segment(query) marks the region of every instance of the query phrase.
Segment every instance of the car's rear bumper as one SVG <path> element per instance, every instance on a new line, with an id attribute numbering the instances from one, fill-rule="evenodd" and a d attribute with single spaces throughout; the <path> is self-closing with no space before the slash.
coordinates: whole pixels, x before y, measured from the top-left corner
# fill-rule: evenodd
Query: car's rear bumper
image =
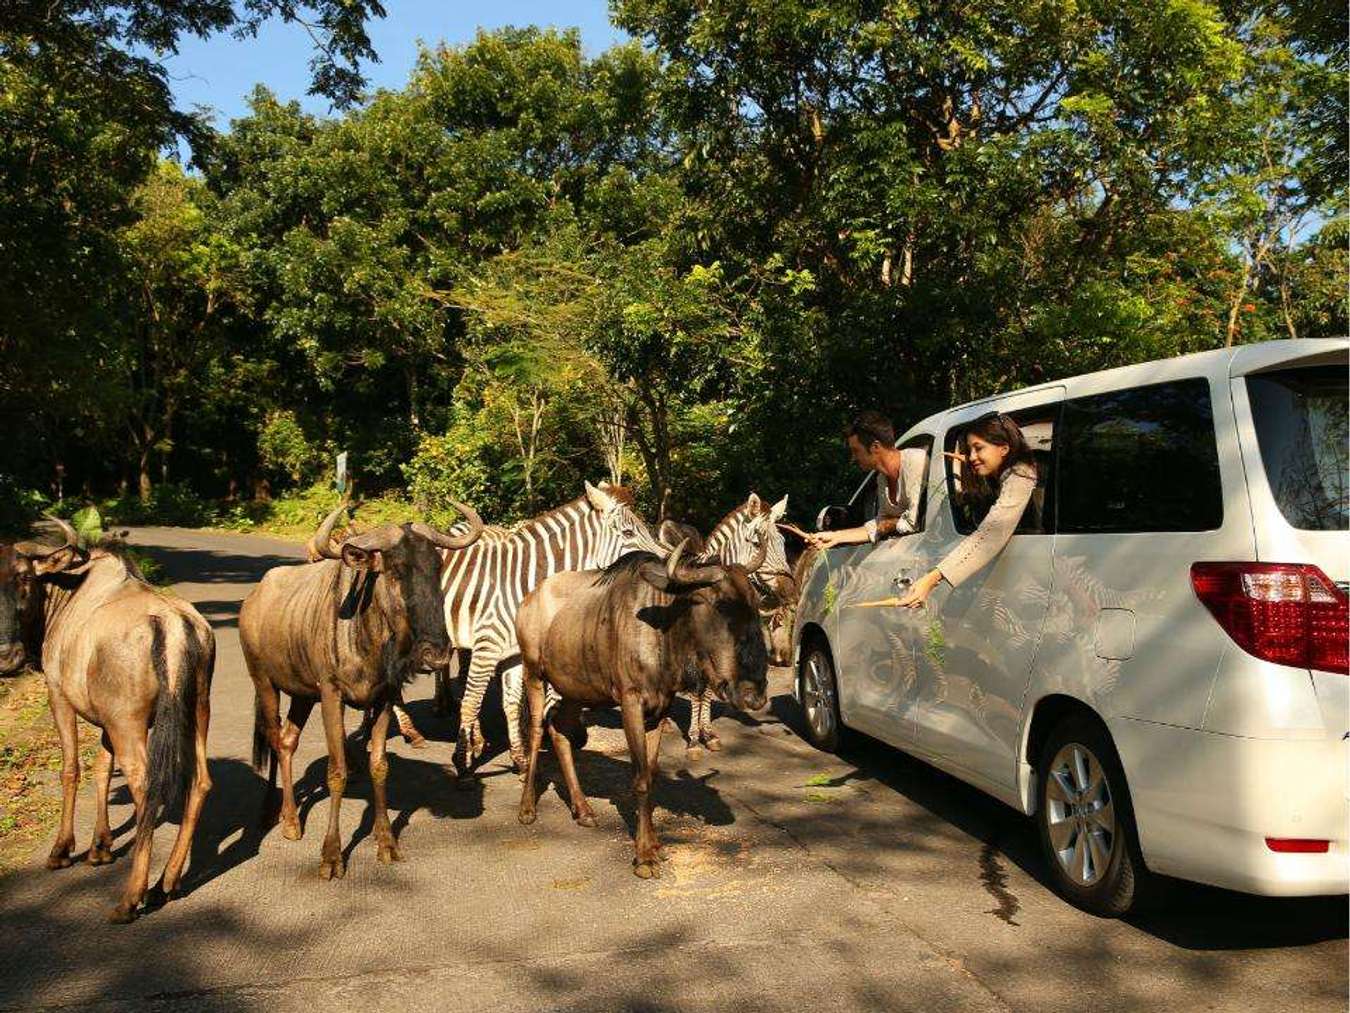
<path id="1" fill-rule="evenodd" d="M 1268 896 L 1299 896 L 1346 893 L 1350 888 L 1350 807 L 1347 797 L 1347 743 L 1333 739 L 1283 740 L 1246 738 L 1129 719 L 1108 722 L 1126 772 L 1145 862 L 1151 871 L 1231 889 Z M 1326 853 L 1283 853 L 1272 850 L 1266 838 L 1329 840 Z"/>

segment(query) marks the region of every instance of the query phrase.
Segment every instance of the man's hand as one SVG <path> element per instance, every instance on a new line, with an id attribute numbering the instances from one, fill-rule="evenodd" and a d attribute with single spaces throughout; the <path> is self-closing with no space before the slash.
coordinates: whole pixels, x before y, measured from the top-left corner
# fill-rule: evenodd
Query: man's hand
<path id="1" fill-rule="evenodd" d="M 809 544 L 821 549 L 828 549 L 840 544 L 846 544 L 844 541 L 845 531 L 823 531 L 809 535 Z"/>

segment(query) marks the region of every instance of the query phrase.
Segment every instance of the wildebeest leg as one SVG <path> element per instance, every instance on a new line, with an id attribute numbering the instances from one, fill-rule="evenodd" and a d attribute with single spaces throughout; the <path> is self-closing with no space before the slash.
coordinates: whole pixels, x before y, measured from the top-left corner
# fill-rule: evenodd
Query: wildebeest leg
<path id="1" fill-rule="evenodd" d="M 341 852 L 340 829 L 340 809 L 347 777 L 344 727 L 342 717 L 343 702 L 336 686 L 329 680 L 320 684 L 320 704 L 328 750 L 328 766 L 327 781 L 330 797 L 329 823 L 321 852 L 320 875 L 322 879 L 342 878 L 345 874 L 345 862 Z"/>
<path id="2" fill-rule="evenodd" d="M 574 818 L 579 825 L 592 828 L 597 825 L 596 817 L 581 787 L 576 770 L 574 756 L 573 735 L 580 726 L 582 705 L 563 700 L 555 708 L 548 724 L 553 748 L 560 766 L 568 793 L 570 808 Z"/>
<path id="3" fill-rule="evenodd" d="M 388 764 L 386 752 L 387 733 L 393 708 L 391 704 L 385 704 L 378 711 L 371 728 L 370 771 L 374 808 L 373 832 L 378 844 L 377 858 L 380 862 L 386 864 L 402 859 L 388 819 L 386 787 Z"/>
<path id="4" fill-rule="evenodd" d="M 502 688 L 503 704 L 509 739 L 509 749 L 511 760 L 517 772 L 523 776 L 525 771 L 525 755 L 522 739 L 521 705 L 523 698 L 523 662 L 517 661 L 506 667 L 502 673 Z"/>
<path id="5" fill-rule="evenodd" d="M 60 777 L 62 786 L 62 813 L 59 833 L 46 862 L 47 869 L 59 869 L 72 865 L 71 852 L 74 845 L 74 812 L 80 772 L 78 750 L 76 714 L 70 703 L 60 691 L 49 686 L 49 700 L 53 718 L 60 741 L 62 752 L 62 768 Z"/>
<path id="6" fill-rule="evenodd" d="M 137 720 L 129 716 L 125 720 L 107 728 L 116 762 L 121 769 L 133 798 L 138 827 L 143 810 L 147 804 L 147 749 L 146 718 Z M 109 918 L 116 923 L 124 923 L 135 919 L 137 909 L 147 890 L 153 842 L 153 824 L 145 834 L 138 833 L 133 847 L 131 869 L 120 900 Z"/>
<path id="7" fill-rule="evenodd" d="M 93 778 L 96 808 L 95 828 L 87 857 L 88 864 L 101 865 L 113 862 L 112 849 L 113 842 L 108 817 L 108 800 L 113 760 L 110 741 L 105 731 L 101 737 L 100 751 L 95 761 Z"/>
<path id="8" fill-rule="evenodd" d="M 522 794 L 517 818 L 521 824 L 532 824 L 536 818 L 536 774 L 540 750 L 542 744 L 545 691 L 543 681 L 527 669 L 523 668 L 524 688 L 529 718 L 529 745 L 523 780 Z"/>
<path id="9" fill-rule="evenodd" d="M 633 784 L 637 807 L 636 856 L 634 862 L 634 873 L 641 878 L 660 877 L 659 846 L 653 826 L 651 794 L 652 776 L 641 696 L 631 692 L 625 694 L 621 702 L 623 725 L 634 770 Z"/>
<path id="10" fill-rule="evenodd" d="M 315 702 L 312 698 L 292 697 L 286 721 L 279 729 L 275 749 L 280 769 L 282 799 L 280 817 L 282 828 L 282 836 L 289 840 L 300 840 L 303 833 L 295 800 L 292 770 L 292 761 L 304 726 L 313 709 Z"/>
<path id="11" fill-rule="evenodd" d="M 183 811 L 183 816 L 175 842 L 159 882 L 154 891 L 157 900 L 172 898 L 176 893 L 205 800 L 212 787 L 208 766 L 207 739 L 210 716 L 209 681 L 199 679 L 195 710 L 194 749 L 195 766 L 193 779 Z"/>
<path id="12" fill-rule="evenodd" d="M 659 755 L 665 724 L 664 716 L 654 727 L 646 731 L 646 741 L 649 770 L 653 782 L 660 776 Z M 656 846 L 657 856 L 664 861 L 669 857 L 663 845 L 657 839 Z"/>

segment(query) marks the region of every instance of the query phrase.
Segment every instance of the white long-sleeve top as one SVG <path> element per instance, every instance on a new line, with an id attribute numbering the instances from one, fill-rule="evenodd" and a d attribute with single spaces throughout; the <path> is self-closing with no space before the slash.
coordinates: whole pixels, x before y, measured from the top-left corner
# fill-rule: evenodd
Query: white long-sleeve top
<path id="1" fill-rule="evenodd" d="M 923 484 L 928 463 L 928 449 L 921 447 L 910 447 L 901 449 L 901 464 L 897 484 L 897 495 L 892 499 L 887 478 L 881 471 L 876 473 L 878 516 L 865 522 L 864 526 L 872 543 L 878 541 L 878 523 L 884 518 L 896 518 L 896 535 L 914 532 L 918 526 L 918 512 Z"/>
<path id="2" fill-rule="evenodd" d="M 1034 467 L 1019 463 L 1006 471 L 999 477 L 999 493 L 996 501 L 980 524 L 945 556 L 937 568 L 943 578 L 954 588 L 994 560 L 1005 547 L 1015 531 L 1036 488 L 1037 477 Z"/>

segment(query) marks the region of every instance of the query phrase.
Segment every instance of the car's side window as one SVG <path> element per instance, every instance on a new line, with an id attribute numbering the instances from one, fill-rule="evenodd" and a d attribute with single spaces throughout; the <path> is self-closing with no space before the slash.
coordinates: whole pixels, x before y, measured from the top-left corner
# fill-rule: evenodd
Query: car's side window
<path id="1" fill-rule="evenodd" d="M 925 434 L 911 438 L 900 447 L 902 455 L 900 482 L 901 493 L 907 504 L 904 520 L 909 522 L 901 527 L 900 534 L 917 533 L 924 529 L 927 513 L 927 479 L 929 472 L 931 453 L 934 440 L 931 435 Z"/>
<path id="2" fill-rule="evenodd" d="M 1015 534 L 1051 534 L 1056 530 L 1054 497 L 1055 439 L 1060 406 L 1056 403 L 1022 409 L 1008 413 L 1020 429 L 1033 454 L 1037 472 L 1037 485 Z M 960 533 L 967 534 L 975 530 L 997 498 L 997 490 L 988 482 L 958 467 L 954 459 L 947 456 L 945 463 L 950 505 L 955 526 Z M 965 453 L 964 427 L 958 424 L 947 432 L 944 443 L 945 451 Z"/>
<path id="3" fill-rule="evenodd" d="M 1058 464 L 1058 529 L 1061 533 L 1187 531 L 1213 530 L 1223 525 L 1223 499 L 1211 401 L 1208 380 L 1197 378 L 1128 389 L 1065 401 Z"/>

